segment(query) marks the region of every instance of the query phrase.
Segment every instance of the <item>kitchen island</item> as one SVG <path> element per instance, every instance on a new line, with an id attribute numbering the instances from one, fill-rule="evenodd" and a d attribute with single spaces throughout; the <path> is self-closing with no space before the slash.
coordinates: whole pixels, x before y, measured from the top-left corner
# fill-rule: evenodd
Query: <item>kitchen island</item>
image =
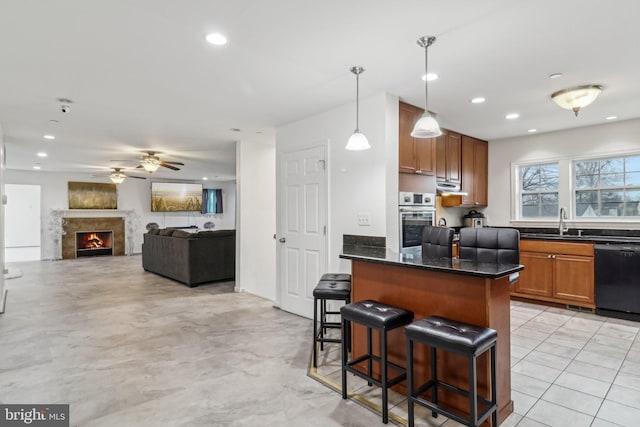
<path id="1" fill-rule="evenodd" d="M 387 249 L 353 246 L 345 247 L 340 257 L 352 261 L 352 302 L 370 299 L 413 311 L 416 320 L 427 316 L 434 315 L 494 329 L 498 332 L 497 355 L 497 368 L 499 423 L 513 411 L 513 403 L 511 399 L 510 354 L 510 276 L 524 268 L 520 265 L 486 264 L 471 261 L 446 258 L 432 259 L 423 258 L 420 251 L 400 254 Z M 466 358 L 454 354 L 438 352 L 438 375 L 440 379 L 462 388 L 468 388 L 468 367 Z M 402 366 L 406 366 L 405 340 L 403 327 L 388 334 L 389 360 Z M 422 383 L 429 379 L 429 353 L 427 347 L 417 346 L 414 354 L 416 383 Z M 477 359 L 478 390 L 481 395 L 488 395 L 489 358 L 486 354 Z M 439 399 L 442 404 L 467 413 L 468 401 L 463 397 L 445 390 L 439 390 Z M 366 352 L 366 330 L 359 325 L 354 325 L 352 350 L 355 357 Z M 406 383 L 396 386 L 398 392 L 406 393 Z M 380 348 L 377 340 L 373 348 Z"/>

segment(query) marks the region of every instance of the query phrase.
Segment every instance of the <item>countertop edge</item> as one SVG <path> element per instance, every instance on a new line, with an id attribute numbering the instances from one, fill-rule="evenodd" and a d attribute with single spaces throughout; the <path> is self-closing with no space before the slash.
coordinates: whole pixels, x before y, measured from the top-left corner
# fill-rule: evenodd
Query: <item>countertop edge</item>
<path id="1" fill-rule="evenodd" d="M 498 273 L 476 272 L 466 270 L 462 270 L 450 267 L 434 266 L 419 264 L 406 263 L 379 258 L 354 255 L 340 253 L 339 258 L 373 263 L 390 265 L 394 266 L 417 269 L 469 276 L 492 279 L 500 278 L 506 276 L 516 273 L 524 269 L 524 265 L 513 266 L 515 267 L 506 269 Z"/>

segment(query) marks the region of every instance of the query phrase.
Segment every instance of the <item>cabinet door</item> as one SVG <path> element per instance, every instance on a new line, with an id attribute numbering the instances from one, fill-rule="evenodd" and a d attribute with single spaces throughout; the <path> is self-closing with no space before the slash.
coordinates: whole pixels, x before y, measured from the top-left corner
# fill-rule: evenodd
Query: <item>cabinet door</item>
<path id="1" fill-rule="evenodd" d="M 566 255 L 553 255 L 555 256 L 553 297 L 584 303 L 594 303 L 594 259 L 589 257 Z"/>
<path id="2" fill-rule="evenodd" d="M 549 297 L 552 295 L 553 281 L 553 260 L 549 254 L 532 252 L 520 252 L 520 263 L 526 267 L 520 273 L 520 277 L 515 286 L 515 291 L 521 293 Z"/>
<path id="3" fill-rule="evenodd" d="M 447 180 L 447 132 L 443 129 L 443 134 L 436 138 L 435 146 L 436 156 L 436 178 L 440 180 Z"/>
<path id="4" fill-rule="evenodd" d="M 476 205 L 475 182 L 475 153 L 476 149 L 475 145 L 476 141 L 472 138 L 467 136 L 462 136 L 461 145 L 461 190 L 467 193 L 467 195 L 462 197 L 462 205 Z"/>
<path id="5" fill-rule="evenodd" d="M 461 155 L 461 135 L 457 133 L 449 131 L 447 135 L 446 155 L 447 175 L 447 181 L 454 183 L 460 183 Z"/>
<path id="6" fill-rule="evenodd" d="M 427 175 L 433 175 L 435 170 L 435 138 L 428 138 L 426 139 L 415 139 L 415 151 L 417 160 L 416 165 L 417 169 L 415 173 L 419 173 Z"/>
<path id="7" fill-rule="evenodd" d="M 416 139 L 412 138 L 410 134 L 413 128 L 418 108 L 411 105 L 400 102 L 399 107 L 399 171 L 402 173 L 415 173 L 417 168 L 415 144 Z"/>
<path id="8" fill-rule="evenodd" d="M 474 147 L 474 186 L 475 204 L 481 206 L 488 206 L 488 142 L 476 139 Z"/>

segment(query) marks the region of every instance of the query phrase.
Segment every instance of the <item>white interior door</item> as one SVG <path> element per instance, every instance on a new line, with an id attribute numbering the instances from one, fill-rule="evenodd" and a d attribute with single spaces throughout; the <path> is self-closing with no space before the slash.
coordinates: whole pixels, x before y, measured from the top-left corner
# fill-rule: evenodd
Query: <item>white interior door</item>
<path id="1" fill-rule="evenodd" d="M 4 224 L 4 232 L 5 262 L 41 260 L 41 207 L 40 203 L 41 189 L 39 185 L 29 185 L 5 184 L 5 193 L 8 199 L 5 207 Z"/>
<path id="2" fill-rule="evenodd" d="M 278 252 L 279 260 L 280 307 L 284 310 L 309 318 L 313 318 L 313 290 L 319 279 L 326 269 L 327 250 L 326 239 L 327 196 L 325 152 L 325 147 L 320 146 L 284 154 L 280 170 L 283 175 L 281 182 L 284 187 L 284 205 L 283 214 L 280 220 L 280 247 Z"/>

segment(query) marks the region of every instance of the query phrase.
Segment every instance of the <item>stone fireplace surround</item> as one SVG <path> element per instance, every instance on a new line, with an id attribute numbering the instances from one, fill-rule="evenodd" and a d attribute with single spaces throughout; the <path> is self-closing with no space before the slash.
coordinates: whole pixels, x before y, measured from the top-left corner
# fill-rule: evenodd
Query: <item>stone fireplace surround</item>
<path id="1" fill-rule="evenodd" d="M 62 250 L 62 259 L 76 259 L 76 232 L 104 231 L 109 230 L 113 231 L 113 256 L 120 256 L 125 255 L 125 219 L 121 217 L 105 217 L 69 218 L 64 218 L 63 233 L 61 238 Z"/>

